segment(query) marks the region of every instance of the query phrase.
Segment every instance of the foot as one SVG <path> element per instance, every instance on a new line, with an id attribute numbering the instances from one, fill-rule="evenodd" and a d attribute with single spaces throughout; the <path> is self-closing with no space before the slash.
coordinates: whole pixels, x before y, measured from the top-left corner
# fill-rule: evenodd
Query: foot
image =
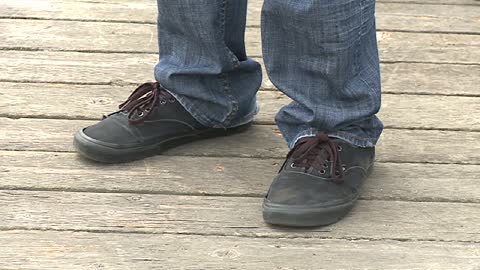
<path id="1" fill-rule="evenodd" d="M 358 148 L 338 139 L 332 139 L 324 134 L 320 134 L 315 137 L 309 137 L 300 140 L 287 156 L 286 160 L 272 184 L 263 204 L 263 216 L 265 221 L 270 224 L 277 225 L 303 227 L 328 225 L 336 222 L 343 218 L 352 208 L 359 196 L 359 189 L 367 178 L 373 166 L 375 152 L 375 148 Z"/>
<path id="2" fill-rule="evenodd" d="M 160 87 L 159 83 L 145 83 L 137 88 L 124 103 L 120 105 L 120 110 L 105 117 L 101 122 L 83 129 L 74 135 L 74 145 L 80 154 L 88 158 L 99 162 L 110 163 L 126 162 L 154 155 L 166 149 L 199 139 L 227 135 L 245 130 L 250 124 L 244 125 L 230 129 L 214 128 L 205 127 L 195 120 L 178 102 L 174 97 Z"/>

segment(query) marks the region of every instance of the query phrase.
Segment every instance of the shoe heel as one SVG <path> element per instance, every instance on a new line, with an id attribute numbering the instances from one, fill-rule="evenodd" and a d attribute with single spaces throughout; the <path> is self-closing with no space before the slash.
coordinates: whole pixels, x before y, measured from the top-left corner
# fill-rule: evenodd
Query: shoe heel
<path id="1" fill-rule="evenodd" d="M 241 133 L 245 131 L 251 127 L 253 125 L 251 121 L 249 123 L 235 127 L 224 129 L 215 129 L 204 132 L 197 135 L 200 138 L 208 138 L 226 136 L 232 135 L 237 133 Z"/>

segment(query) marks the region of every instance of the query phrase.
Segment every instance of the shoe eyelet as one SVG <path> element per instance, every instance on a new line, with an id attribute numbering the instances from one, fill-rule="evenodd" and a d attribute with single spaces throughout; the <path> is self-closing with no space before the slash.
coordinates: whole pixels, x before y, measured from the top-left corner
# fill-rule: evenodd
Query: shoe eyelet
<path id="1" fill-rule="evenodd" d="M 342 166 L 342 171 L 346 171 L 346 165 L 344 163 Z"/>
<path id="2" fill-rule="evenodd" d="M 176 99 L 172 98 L 171 97 L 168 101 L 171 103 L 175 103 L 176 101 Z"/>
<path id="3" fill-rule="evenodd" d="M 147 108 L 146 107 L 145 112 L 147 112 L 147 113 L 151 111 L 151 108 Z"/>
<path id="4" fill-rule="evenodd" d="M 163 105 L 164 105 L 168 102 L 164 100 L 160 100 L 160 104 Z"/>
<path id="5" fill-rule="evenodd" d="M 139 118 L 140 117 L 144 116 L 144 112 L 142 111 L 138 113 Z"/>
<path id="6" fill-rule="evenodd" d="M 291 163 L 290 167 L 294 169 L 297 168 L 295 164 L 296 163 Z"/>
<path id="7" fill-rule="evenodd" d="M 338 145 L 337 146 L 337 149 L 340 153 L 343 149 L 342 146 Z"/>
<path id="8" fill-rule="evenodd" d="M 337 176 L 337 177 L 341 175 L 339 171 L 337 169 L 335 172 L 335 176 Z"/>
<path id="9" fill-rule="evenodd" d="M 326 163 L 324 163 L 323 166 L 323 168 L 328 168 L 328 164 Z"/>
<path id="10" fill-rule="evenodd" d="M 322 174 L 322 175 L 326 173 L 326 170 L 322 170 L 321 169 L 320 174 Z"/>

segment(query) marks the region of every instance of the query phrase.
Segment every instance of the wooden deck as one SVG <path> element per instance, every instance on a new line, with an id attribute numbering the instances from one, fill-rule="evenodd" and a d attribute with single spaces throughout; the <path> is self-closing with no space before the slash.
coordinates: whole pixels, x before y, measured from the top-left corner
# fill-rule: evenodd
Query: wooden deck
<path id="1" fill-rule="evenodd" d="M 387 126 L 378 148 L 378 164 L 356 208 L 346 219 L 332 226 L 307 230 L 271 228 L 263 223 L 260 210 L 262 198 L 288 150 L 273 123 L 273 114 L 289 101 L 266 79 L 258 96 L 263 108 L 251 132 L 213 141 L 205 141 L 172 150 L 164 155 L 128 164 L 104 166 L 85 161 L 74 153 L 71 143 L 74 131 L 98 120 L 101 115 L 111 111 L 141 82 L 152 79 L 152 69 L 157 60 L 156 29 L 156 4 L 154 0 L 105 0 L 91 1 L 69 0 L 1 0 L 0 8 L 0 269 L 137 269 L 240 269 L 244 270 L 387 269 L 480 270 L 480 2 L 476 0 L 382 0 L 377 2 L 378 32 L 382 62 L 384 101 L 381 116 Z M 247 36 L 249 54 L 261 61 L 259 22 L 261 0 L 250 0 Z"/>

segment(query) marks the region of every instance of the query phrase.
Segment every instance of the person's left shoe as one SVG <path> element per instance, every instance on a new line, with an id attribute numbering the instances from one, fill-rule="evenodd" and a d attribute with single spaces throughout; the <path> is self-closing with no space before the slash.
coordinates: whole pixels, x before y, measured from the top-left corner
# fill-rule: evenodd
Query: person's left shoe
<path id="1" fill-rule="evenodd" d="M 359 196 L 359 189 L 365 181 L 373 167 L 375 152 L 375 148 L 359 148 L 338 139 L 329 138 L 326 134 L 320 134 L 316 136 L 301 139 L 289 153 L 286 160 L 272 184 L 264 201 L 263 208 L 263 215 L 265 222 L 274 225 L 302 227 L 320 226 L 332 224 L 340 220 L 351 210 Z"/>

